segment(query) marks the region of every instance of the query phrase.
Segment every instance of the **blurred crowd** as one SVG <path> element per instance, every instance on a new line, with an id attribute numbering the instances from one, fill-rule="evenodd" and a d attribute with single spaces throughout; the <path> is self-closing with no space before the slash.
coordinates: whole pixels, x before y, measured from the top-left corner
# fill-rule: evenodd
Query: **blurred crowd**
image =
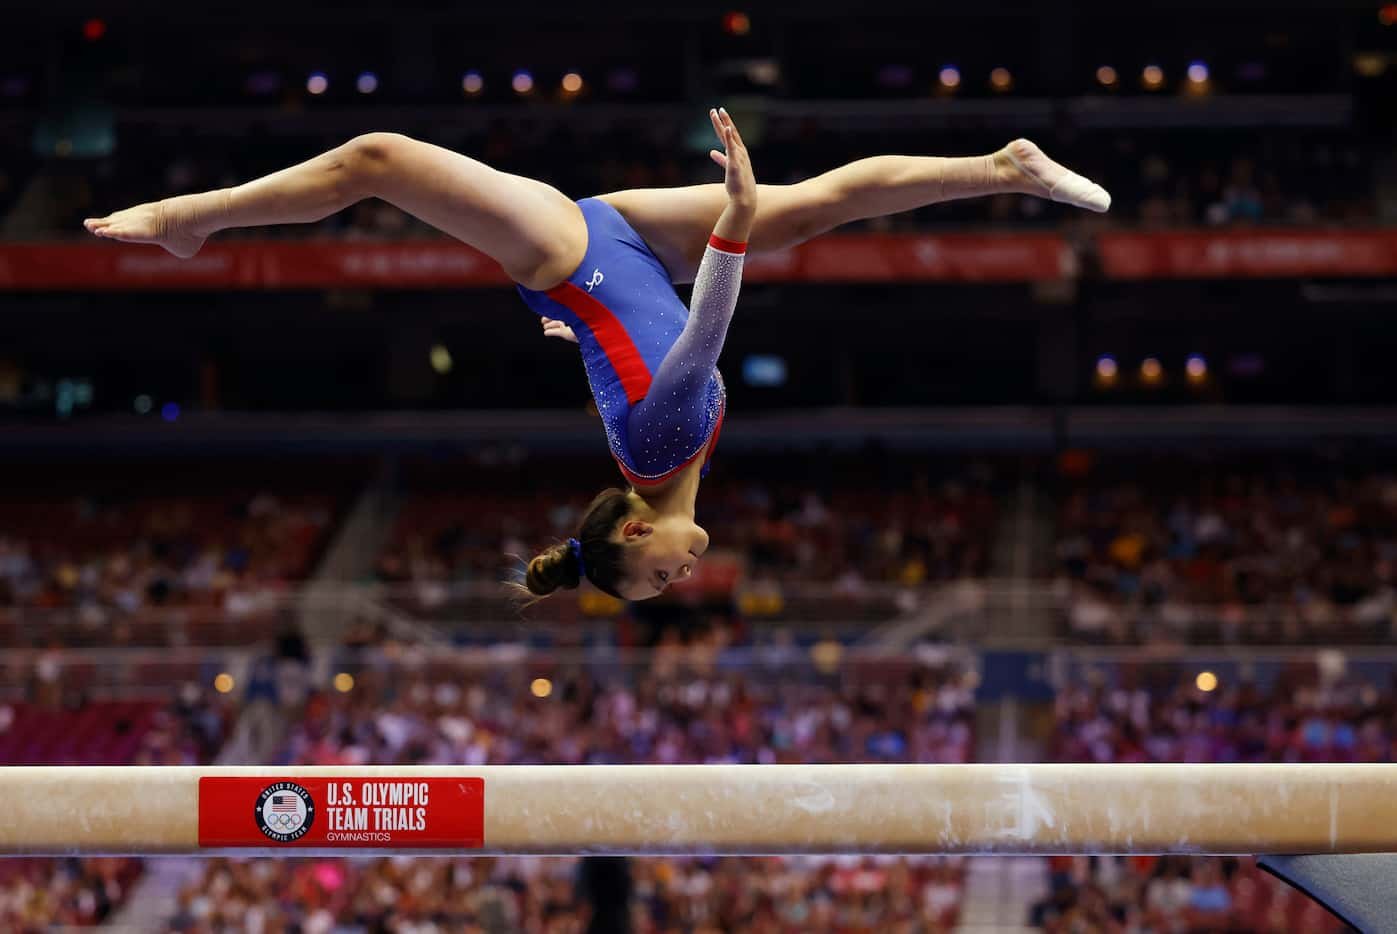
<path id="1" fill-rule="evenodd" d="M 1379 215 L 1373 151 L 1354 135 L 1329 132 L 1211 130 L 1120 134 L 1096 132 L 1038 138 L 1054 157 L 1103 183 L 1114 195 L 1108 222 L 1148 228 L 1256 224 L 1372 223 Z M 15 151 L 0 159 L 0 202 L 31 213 L 14 217 L 15 229 L 30 235 L 80 235 L 82 218 L 173 195 L 231 186 L 305 160 L 344 142 L 351 134 L 290 138 L 254 128 L 236 146 L 191 132 L 144 134 L 124 130 L 115 152 L 102 158 L 40 161 Z M 549 182 L 574 198 L 633 188 L 668 187 L 720 181 L 705 155 L 709 140 L 696 145 L 696 125 L 673 117 L 558 122 L 521 112 L 472 132 L 424 128 L 417 135 L 502 169 Z M 876 136 L 812 122 L 769 121 L 754 144 L 758 179 L 772 184 L 794 183 L 855 159 L 887 152 L 934 155 L 966 155 L 997 150 L 1010 138 L 973 129 L 958 133 L 951 152 L 944 133 L 893 127 Z M 876 230 L 911 230 L 953 226 L 1055 226 L 1080 214 L 1039 198 L 1004 195 L 926 208 L 860 225 Z M 415 238 L 444 236 L 384 202 L 371 199 L 315 224 L 226 232 L 221 237 Z M 30 185 L 40 185 L 46 196 L 21 206 L 19 195 Z M 560 158 L 560 153 L 585 153 L 586 158 Z"/>
<path id="2" fill-rule="evenodd" d="M 674 666 L 663 652 L 650 656 L 651 669 L 632 680 L 614 672 L 563 672 L 544 679 L 546 696 L 525 671 L 501 669 L 464 678 L 457 665 L 411 672 L 358 671 L 353 692 L 316 694 L 307 704 L 304 718 L 292 729 L 283 761 L 288 764 L 355 765 L 389 763 L 505 764 L 718 763 L 808 763 L 854 761 L 967 761 L 972 752 L 973 687 L 969 676 L 958 669 L 937 670 L 911 664 L 891 671 L 881 667 L 814 680 L 792 680 L 788 671 L 702 672 Z"/>
<path id="3" fill-rule="evenodd" d="M 242 484 L 210 482 L 198 490 L 182 489 L 178 479 L 164 495 L 147 492 L 139 475 L 112 471 L 119 479 L 58 481 L 52 492 L 27 486 L 27 495 L 0 498 L 0 643 L 13 647 L 51 645 L 216 644 L 264 639 L 281 626 L 284 600 L 308 574 L 333 529 L 339 502 L 331 492 L 299 493 L 295 486 L 237 491 Z"/>
<path id="4" fill-rule="evenodd" d="M 1285 673 L 1267 688 L 1248 682 L 1228 684 L 1197 680 L 1164 690 L 1133 686 L 1103 676 L 1058 693 L 1051 759 L 1072 762 L 1389 762 L 1397 760 L 1397 697 L 1390 684 L 1381 687 L 1356 678 L 1315 679 L 1310 671 Z M 1058 857 L 1048 860 L 1051 896 L 1036 908 L 1034 922 L 1051 934 L 1089 930 L 1106 932 L 1153 931 L 1338 931 L 1346 928 L 1308 899 L 1255 866 L 1255 860 L 1187 857 Z"/>
<path id="5" fill-rule="evenodd" d="M 782 584 L 819 581 L 853 601 L 872 585 L 916 586 L 987 574 L 999 516 L 995 469 L 982 463 L 938 474 L 927 464 L 905 463 L 897 476 L 881 474 L 879 467 L 845 460 L 819 468 L 833 476 L 786 477 L 787 464 L 767 465 L 743 458 L 706 480 L 696 519 L 710 533 L 712 545 L 691 582 L 673 589 L 675 601 L 710 592 L 729 600 L 736 580 L 779 598 Z M 547 476 L 514 478 L 521 488 L 502 487 L 498 471 L 475 485 L 455 473 L 453 490 L 425 480 L 406 498 L 396 528 L 377 563 L 378 578 L 385 583 L 407 585 L 414 611 L 430 613 L 449 605 L 453 585 L 500 581 L 548 544 L 575 534 L 588 500 L 587 495 L 550 496 Z"/>
<path id="6" fill-rule="evenodd" d="M 1054 506 L 1043 525 L 1055 536 L 1047 564 L 1063 638 L 1109 644 L 1214 644 L 1221 643 L 1380 644 L 1391 638 L 1397 605 L 1397 475 L 1385 465 L 1294 457 L 1278 466 L 1240 456 L 1192 461 L 1125 458 L 1066 473 L 1044 489 Z M 336 533 L 341 508 L 357 487 L 353 471 L 328 472 L 309 462 L 297 466 L 327 489 L 308 490 L 297 480 L 177 490 L 161 495 L 65 479 L 26 498 L 0 498 L 0 643 L 10 647 L 243 644 L 267 640 L 293 627 L 297 590 Z M 555 597 L 529 610 L 538 620 L 599 617 L 651 623 L 651 645 L 668 625 L 724 625 L 724 645 L 749 645 L 752 620 L 867 625 L 919 612 L 936 586 L 1002 574 L 1004 507 L 1012 473 L 1005 461 L 823 456 L 799 479 L 787 476 L 787 459 L 735 455 L 705 485 L 696 516 L 714 543 L 692 580 L 629 610 L 588 591 Z M 377 549 L 372 575 L 390 604 L 419 619 L 496 621 L 518 616 L 503 585 L 534 553 L 575 533 L 590 494 L 613 481 L 604 462 L 524 456 L 516 462 L 484 465 L 461 459 L 404 464 L 397 518 Z M 554 495 L 559 470 L 571 479 Z M 366 629 L 360 644 L 382 640 Z"/>
<path id="7" fill-rule="evenodd" d="M 0 859 L 0 927 L 15 934 L 30 934 L 98 925 L 125 899 L 142 873 L 141 860 L 129 857 L 106 858 L 24 859 Z"/>
<path id="8" fill-rule="evenodd" d="M 62 686 L 63 666 L 53 660 L 41 665 L 49 675 L 39 679 L 39 688 L 25 701 L 0 701 L 0 764 L 190 765 L 210 762 L 226 740 L 236 712 L 234 704 L 193 683 L 182 685 L 170 701 L 86 701 Z M 0 859 L 0 931 L 33 934 L 97 925 L 126 900 L 142 873 L 142 861 L 128 858 Z"/>
<path id="9" fill-rule="evenodd" d="M 1068 603 L 1065 634 L 1081 639 L 1109 642 L 1386 642 L 1391 638 L 1397 591 L 1397 476 L 1385 469 L 1362 470 L 1305 463 L 1249 467 L 1244 462 L 1207 466 L 1139 461 L 1127 477 L 1095 477 L 1071 484 L 1060 500 L 1056 549 L 1058 582 Z"/>
<path id="10" fill-rule="evenodd" d="M 301 932 L 306 934 L 453 931 L 468 934 L 580 934 L 587 930 L 620 931 L 620 926 L 587 927 L 595 918 L 586 895 L 615 896 L 629 890 L 628 929 L 636 934 L 796 934 L 801 931 L 846 934 L 944 934 L 953 930 L 963 890 L 963 859 L 931 857 L 678 858 L 621 860 L 554 858 L 464 859 L 212 860 L 198 883 L 183 892 L 168 931 L 186 934 Z"/>
<path id="11" fill-rule="evenodd" d="M 467 677 L 448 667 L 401 674 L 361 669 L 351 693 L 315 695 L 289 738 L 284 761 L 297 764 L 457 763 L 462 764 L 914 761 L 963 762 L 972 758 L 973 683 L 960 668 L 901 665 L 802 681 L 786 677 L 643 672 L 637 679 L 556 672 L 543 693 L 525 672 L 497 670 Z M 955 920 L 964 883 L 960 860 L 848 857 L 785 859 L 654 859 L 595 863 L 570 859 L 285 861 L 214 861 L 201 880 L 183 893 L 171 930 L 186 932 L 423 930 L 577 932 L 585 930 L 594 894 L 614 904 L 617 885 L 632 894 L 632 930 L 638 932 L 949 931 Z"/>
<path id="12" fill-rule="evenodd" d="M 1369 225 L 1377 221 L 1378 209 L 1372 153 L 1351 136 L 1325 132 L 1291 133 L 1266 132 L 1250 135 L 1214 133 L 1202 138 L 1185 133 L 1131 132 L 1108 141 L 1110 158 L 1104 161 L 1102 183 L 1113 195 L 1112 211 L 1146 229 L 1264 224 L 1312 225 L 1319 224 Z"/>
<path id="13" fill-rule="evenodd" d="M 1234 684 L 1205 680 L 1201 685 L 1195 680 L 1164 691 L 1097 683 L 1061 690 L 1056 699 L 1056 726 L 1052 754 L 1059 761 L 1118 762 L 1397 762 L 1397 698 L 1391 685 L 1381 687 L 1352 678 L 1325 683 L 1283 678 L 1267 689 L 1245 681 Z"/>
<path id="14" fill-rule="evenodd" d="M 1047 934 L 1133 934 L 1137 932 L 1179 932 L 1185 934 L 1244 931 L 1254 934 L 1336 934 L 1350 929 L 1310 898 L 1257 866 L 1255 859 L 1175 856 L 1086 856 L 1047 858 L 1052 896 L 1035 907 L 1030 922 Z"/>
<path id="15" fill-rule="evenodd" d="M 75 765 L 80 764 L 131 765 L 190 765 L 211 761 L 222 747 L 236 717 L 237 706 L 228 696 L 212 694 L 207 686 L 191 681 L 177 687 L 143 691 L 148 696 L 170 695 L 168 700 L 92 700 L 71 683 L 77 666 L 42 657 L 36 666 L 38 672 L 22 701 L 0 701 L 0 763 L 15 765 Z"/>

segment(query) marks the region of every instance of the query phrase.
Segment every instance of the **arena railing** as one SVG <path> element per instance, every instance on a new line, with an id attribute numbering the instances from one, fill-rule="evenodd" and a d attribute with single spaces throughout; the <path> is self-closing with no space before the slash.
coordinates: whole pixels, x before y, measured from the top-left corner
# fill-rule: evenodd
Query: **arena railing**
<path id="1" fill-rule="evenodd" d="M 458 685 L 471 681 L 508 683 L 521 691 L 551 691 L 553 684 L 580 678 L 634 685 L 651 677 L 667 683 L 740 677 L 805 684 L 842 676 L 877 679 L 919 671 L 956 673 L 975 684 L 978 660 L 969 646 L 924 647 L 916 652 L 890 652 L 829 642 L 806 645 L 790 643 L 732 648 L 703 645 L 651 648 L 610 647 L 541 649 L 518 643 L 486 647 L 396 644 L 364 648 L 312 647 L 303 659 L 238 648 L 21 649 L 0 655 L 0 701 L 20 701 L 42 695 L 58 695 L 73 701 L 167 698 L 187 684 L 226 695 L 233 703 L 269 698 L 293 703 L 311 691 L 346 694 L 355 691 L 407 691 L 418 685 Z"/>
<path id="2" fill-rule="evenodd" d="M 713 643 L 667 646 L 659 650 L 602 645 L 545 649 L 519 641 L 489 646 L 392 643 L 360 648 L 311 646 L 304 661 L 240 647 L 16 649 L 0 653 L 0 699 L 19 700 L 48 684 L 81 698 L 117 699 L 152 696 L 186 684 L 225 690 L 234 701 L 284 689 L 338 691 L 385 684 L 447 683 L 456 678 L 503 677 L 527 686 L 535 678 L 559 680 L 584 675 L 630 683 L 649 677 L 669 678 L 746 676 L 800 680 L 922 670 L 962 670 L 977 684 L 985 672 L 997 678 L 996 691 L 1033 694 L 1085 685 L 1137 687 L 1165 691 L 1201 683 L 1198 676 L 1208 673 L 1210 689 L 1227 689 L 1246 682 L 1263 687 L 1300 674 L 1305 684 L 1385 686 L 1397 664 L 1397 647 L 1315 648 L 1289 646 L 1185 647 L 986 647 L 968 642 L 891 649 L 824 641 L 806 644 L 790 641 L 732 647 Z M 1004 683 L 1000 670 L 1034 671 L 1033 682 Z M 996 659 L 1018 659 L 1022 665 L 1008 670 Z"/>

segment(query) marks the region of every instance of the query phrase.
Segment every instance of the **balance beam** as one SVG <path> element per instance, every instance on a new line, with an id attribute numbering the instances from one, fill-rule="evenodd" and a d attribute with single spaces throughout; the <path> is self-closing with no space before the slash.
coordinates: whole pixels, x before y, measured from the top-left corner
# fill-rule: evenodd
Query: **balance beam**
<path id="1" fill-rule="evenodd" d="M 906 853 L 1057 854 L 1070 853 L 1313 854 L 1397 852 L 1397 765 L 1145 765 L 1051 764 L 1017 765 L 863 765 L 529 766 L 459 767 L 0 767 L 0 793 L 8 805 L 0 826 L 0 855 L 339 855 L 370 854 L 479 855 Z"/>

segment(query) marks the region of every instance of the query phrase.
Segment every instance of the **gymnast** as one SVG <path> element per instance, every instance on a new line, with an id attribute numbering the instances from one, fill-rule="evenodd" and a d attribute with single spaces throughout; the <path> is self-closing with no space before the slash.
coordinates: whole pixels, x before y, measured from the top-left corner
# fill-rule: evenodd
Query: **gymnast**
<path id="1" fill-rule="evenodd" d="M 192 257 L 212 233 L 229 228 L 316 221 L 368 197 L 378 197 L 492 257 L 517 284 L 524 301 L 542 318 L 544 334 L 577 342 L 612 455 L 630 488 L 605 490 L 589 506 L 575 536 L 532 559 L 523 578 L 528 592 L 540 597 L 586 578 L 602 591 L 625 600 L 647 599 L 690 576 L 710 537 L 694 520 L 696 496 L 723 422 L 726 395 L 716 365 L 738 297 L 745 250 L 784 250 L 847 222 L 910 210 L 939 202 L 998 193 L 1031 194 L 1103 213 L 1111 201 L 1104 188 L 1052 161 L 1034 143 L 1019 138 L 991 155 L 951 158 L 889 155 L 865 158 L 791 186 L 757 185 L 741 135 L 723 108 L 708 113 L 721 146 L 709 155 L 725 172 L 724 184 L 624 191 L 574 202 L 546 183 L 497 171 L 469 157 L 398 134 L 369 132 L 306 162 L 235 187 L 169 198 L 83 221 L 96 237 L 159 245 L 179 258 Z M 690 308 L 686 308 L 671 284 L 694 282 Z"/>

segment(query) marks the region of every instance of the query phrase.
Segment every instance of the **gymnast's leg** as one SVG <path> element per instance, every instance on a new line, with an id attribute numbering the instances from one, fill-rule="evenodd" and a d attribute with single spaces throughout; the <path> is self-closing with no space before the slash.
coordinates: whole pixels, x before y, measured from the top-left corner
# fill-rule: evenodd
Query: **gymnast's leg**
<path id="1" fill-rule="evenodd" d="M 565 280 L 582 260 L 588 241 L 582 213 L 565 195 L 542 182 L 501 172 L 458 153 L 395 133 L 368 133 L 305 162 L 236 187 L 170 198 L 84 221 L 84 226 L 97 236 L 132 242 L 157 243 L 180 258 L 194 255 L 209 235 L 226 228 L 315 222 L 365 198 L 378 197 L 494 258 L 515 281 L 533 289 L 547 289 Z"/>
<path id="2" fill-rule="evenodd" d="M 756 251 L 785 249 L 851 221 L 905 211 L 940 202 L 999 193 L 1033 194 L 1100 212 L 1109 208 L 1110 197 L 1101 187 L 1051 160 L 1033 143 L 1020 139 L 989 155 L 953 158 L 887 155 L 862 159 L 793 185 L 761 185 L 750 249 Z M 678 188 L 629 190 L 603 196 L 636 229 L 678 282 L 690 281 L 703 254 L 709 232 L 726 202 L 722 185 L 701 185 Z"/>

